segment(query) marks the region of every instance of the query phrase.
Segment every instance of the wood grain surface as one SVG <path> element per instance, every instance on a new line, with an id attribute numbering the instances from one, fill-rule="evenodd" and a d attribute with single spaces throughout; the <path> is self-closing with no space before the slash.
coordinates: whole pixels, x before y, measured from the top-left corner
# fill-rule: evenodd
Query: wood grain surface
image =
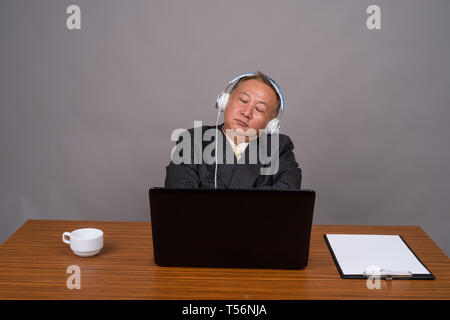
<path id="1" fill-rule="evenodd" d="M 313 225 L 310 252 L 308 267 L 301 270 L 206 268 L 161 267 L 154 263 L 152 242 L 151 225 L 147 222 L 77 221 L 46 220 L 27 220 L 0 248 L 0 299 L 190 299 L 214 300 L 229 299 L 276 299 L 426 299 L 450 299 L 450 264 L 447 256 L 419 226 L 347 226 Z M 326 233 L 397 234 L 402 236 L 419 258 L 435 276 L 436 280 L 405 280 L 381 281 L 381 289 L 368 290 L 365 279 L 341 279 L 323 236 Z M 84 258 L 74 255 L 67 244 L 61 241 L 62 232 L 86 227 L 98 228 L 104 230 L 104 248 L 96 257 Z M 69 265 L 77 265 L 81 271 L 81 289 L 67 289 L 66 281 L 70 275 L 66 271 Z"/>

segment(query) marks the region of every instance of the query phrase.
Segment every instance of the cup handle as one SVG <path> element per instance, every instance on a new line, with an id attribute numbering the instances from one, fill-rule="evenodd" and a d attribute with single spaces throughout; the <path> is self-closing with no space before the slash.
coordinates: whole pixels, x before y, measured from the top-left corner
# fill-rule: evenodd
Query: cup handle
<path id="1" fill-rule="evenodd" d="M 70 244 L 70 232 L 64 232 L 62 236 L 62 241 L 68 244 Z"/>

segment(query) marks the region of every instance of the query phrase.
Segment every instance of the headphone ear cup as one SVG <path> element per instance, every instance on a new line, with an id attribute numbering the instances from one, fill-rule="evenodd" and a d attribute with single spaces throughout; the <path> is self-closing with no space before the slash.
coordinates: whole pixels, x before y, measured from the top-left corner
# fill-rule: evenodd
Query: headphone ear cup
<path id="1" fill-rule="evenodd" d="M 217 102 L 217 107 L 218 107 L 220 111 L 224 112 L 228 102 L 230 95 L 229 93 L 223 93 L 218 97 Z"/>
<path id="2" fill-rule="evenodd" d="M 267 133 L 270 134 L 279 134 L 280 124 L 280 122 L 278 118 L 273 118 L 275 119 L 270 120 L 266 127 Z"/>

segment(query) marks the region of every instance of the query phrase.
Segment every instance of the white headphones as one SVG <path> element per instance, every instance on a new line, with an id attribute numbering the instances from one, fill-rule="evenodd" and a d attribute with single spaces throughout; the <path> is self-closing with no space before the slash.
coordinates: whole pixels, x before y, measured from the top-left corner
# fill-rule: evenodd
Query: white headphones
<path id="1" fill-rule="evenodd" d="M 224 112 L 230 97 L 230 92 L 240 79 L 249 76 L 253 76 L 257 73 L 246 73 L 237 77 L 230 81 L 224 91 L 218 95 L 216 102 L 216 107 L 219 111 Z M 277 94 L 280 99 L 280 110 L 276 118 L 269 121 L 266 128 L 268 134 L 278 134 L 280 127 L 280 118 L 279 120 L 281 114 L 284 110 L 284 98 L 278 86 L 273 80 L 266 76 L 266 78 L 270 81 L 272 85 L 275 89 Z"/>

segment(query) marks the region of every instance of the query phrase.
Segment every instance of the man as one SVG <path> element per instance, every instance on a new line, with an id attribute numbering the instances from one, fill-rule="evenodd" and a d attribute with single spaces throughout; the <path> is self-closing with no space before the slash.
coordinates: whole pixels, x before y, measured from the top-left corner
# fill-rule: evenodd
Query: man
<path id="1" fill-rule="evenodd" d="M 194 161 L 194 156 L 188 156 L 189 161 L 177 164 L 172 161 L 166 168 L 165 188 L 201 188 L 212 189 L 216 187 L 220 189 L 257 189 L 280 190 L 300 190 L 301 184 L 301 170 L 298 166 L 293 151 L 294 146 L 290 138 L 286 135 L 275 133 L 267 134 L 264 130 L 272 119 L 277 119 L 283 99 L 275 83 L 268 77 L 260 72 L 240 77 L 230 90 L 224 113 L 224 123 L 219 126 L 201 126 L 202 135 L 213 128 L 218 133 L 216 142 L 226 141 L 223 147 L 218 144 L 217 153 L 213 163 Z M 263 169 L 268 167 L 268 163 L 264 161 L 261 154 L 262 149 L 272 151 L 270 155 L 271 163 L 277 162 L 275 168 L 270 174 L 264 173 Z M 206 150 L 207 145 L 205 141 L 191 141 L 192 150 L 197 149 L 202 151 Z M 234 162 L 224 161 L 223 150 L 234 150 Z M 260 149 L 256 161 L 251 163 L 252 150 L 249 146 L 257 145 Z M 196 128 L 188 129 L 188 136 L 194 136 Z M 181 142 L 179 138 L 176 145 L 179 146 Z M 273 145 L 277 147 L 275 151 L 272 149 Z"/>

